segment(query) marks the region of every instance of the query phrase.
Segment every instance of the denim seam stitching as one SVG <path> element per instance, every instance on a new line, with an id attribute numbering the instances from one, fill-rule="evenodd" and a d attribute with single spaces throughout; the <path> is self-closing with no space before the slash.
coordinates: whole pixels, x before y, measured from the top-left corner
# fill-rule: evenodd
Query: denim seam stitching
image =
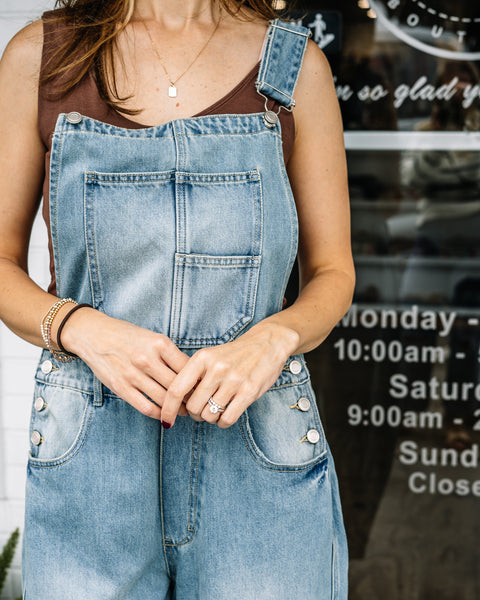
<path id="1" fill-rule="evenodd" d="M 88 178 L 89 173 L 86 173 L 84 187 L 88 189 L 88 193 L 85 198 L 84 211 L 84 219 L 85 235 L 87 246 L 87 255 L 88 259 L 92 298 L 95 308 L 103 310 L 103 293 L 100 272 L 97 250 L 96 238 L 94 228 L 93 215 L 94 193 L 93 185 Z M 90 208 L 90 216 L 87 209 L 87 208 Z"/>
<path id="2" fill-rule="evenodd" d="M 249 121 L 263 116 L 264 112 L 256 112 L 252 113 L 226 113 L 189 116 L 175 119 L 149 127 L 142 127 L 135 129 L 118 126 L 84 115 L 81 123 L 65 127 L 65 119 L 66 113 L 60 113 L 57 123 L 63 122 L 63 132 L 68 135 L 78 133 L 108 135 L 112 137 L 132 137 L 138 139 L 174 139 L 179 133 L 160 135 L 158 131 L 162 128 L 167 129 L 174 129 L 176 123 L 185 123 L 191 122 L 197 125 L 203 122 L 216 121 L 219 117 L 224 120 L 234 118 Z M 112 134 L 111 131 L 118 131 L 118 135 Z M 197 135 L 202 135 L 204 132 L 199 131 Z M 84 126 L 88 123 L 88 127 Z M 55 134 L 56 130 L 52 133 Z"/>
<path id="3" fill-rule="evenodd" d="M 294 93 L 302 67 L 308 40 L 310 36 L 308 34 L 305 39 L 301 40 L 301 45 L 297 45 L 300 51 L 300 55 L 297 59 L 298 63 L 296 71 L 292 85 L 292 94 Z M 297 33 L 299 32 L 294 32 Z"/>
<path id="4" fill-rule="evenodd" d="M 243 136 L 243 137 L 261 134 L 270 134 L 273 132 L 263 127 L 256 130 L 247 132 L 243 131 L 233 132 L 229 131 L 221 132 L 200 132 L 196 133 L 192 132 L 188 132 L 183 134 L 179 134 L 175 136 L 168 136 L 173 139 L 178 138 L 184 138 L 200 136 L 205 137 L 209 137 L 213 136 L 216 137 L 220 136 L 224 137 Z M 80 130 L 80 131 L 69 133 L 77 133 L 75 135 L 96 133 L 99 135 L 107 136 L 110 138 L 126 139 L 124 138 L 130 137 L 126 135 L 117 135 L 108 133 L 85 131 Z M 147 136 L 130 136 L 132 139 L 146 140 L 145 141 L 158 139 L 157 137 Z M 69 132 L 65 132 L 66 136 Z M 166 139 L 162 137 L 161 139 Z"/>
<path id="5" fill-rule="evenodd" d="M 300 31 L 293 29 L 280 26 L 274 23 L 272 23 L 272 27 L 279 29 L 302 36 L 308 39 L 311 36 L 307 33 L 304 33 Z M 278 20 L 279 19 L 275 20 L 278 21 Z"/>
<path id="6" fill-rule="evenodd" d="M 175 542 L 169 538 L 164 538 L 165 545 L 171 548 L 177 546 L 184 545 L 191 541 L 193 535 L 191 535 L 192 531 L 190 526 L 191 522 L 191 516 L 192 494 L 192 486 L 194 466 L 195 434 L 192 437 L 191 462 L 190 476 L 189 495 L 188 517 L 187 528 L 187 533 L 179 542 Z"/>
<path id="7" fill-rule="evenodd" d="M 95 305 L 95 291 L 93 278 L 91 261 L 90 256 L 90 247 L 88 234 L 87 217 L 87 212 L 88 196 L 90 189 L 87 184 L 87 181 L 85 181 L 84 186 L 84 208 L 83 212 L 84 222 L 84 233 L 86 248 L 90 286 L 90 290 L 93 303 Z M 88 178 L 88 173 L 86 175 Z"/>
<path id="8" fill-rule="evenodd" d="M 165 541 L 165 523 L 164 514 L 163 491 L 163 447 L 164 435 L 163 430 L 160 434 L 159 445 L 160 445 L 159 452 L 160 461 L 159 470 L 159 494 L 160 510 L 160 514 L 162 533 L 162 544 L 167 572 L 168 576 L 171 577 L 170 564 L 169 564 L 167 547 Z"/>
<path id="9" fill-rule="evenodd" d="M 192 440 L 191 459 L 190 479 L 189 488 L 189 499 L 188 514 L 187 531 L 190 533 L 185 537 L 191 538 L 191 533 L 193 528 L 191 527 L 192 511 L 192 507 L 193 499 L 192 497 L 194 484 L 195 458 L 196 429 L 196 427 L 194 424 Z"/>
<path id="10" fill-rule="evenodd" d="M 262 254 L 263 246 L 263 207 L 264 201 L 263 197 L 262 180 L 261 176 L 260 171 L 257 166 L 256 170 L 257 174 L 257 178 L 258 184 L 254 186 L 255 196 L 256 201 L 259 203 L 259 215 L 260 219 L 258 219 L 257 211 L 255 211 L 255 238 L 254 240 L 255 254 L 260 255 Z"/>
<path id="11" fill-rule="evenodd" d="M 88 183 L 100 185 L 101 184 L 136 184 L 144 182 L 147 183 L 168 183 L 174 180 L 175 176 L 174 172 L 160 172 L 156 171 L 134 172 L 111 172 L 109 173 L 97 171 L 87 171 L 86 175 L 88 179 Z"/>
<path id="12" fill-rule="evenodd" d="M 56 169 L 52 169 L 52 163 L 50 169 L 51 173 L 55 172 L 55 192 L 54 194 L 55 200 L 53 204 L 53 213 L 54 219 L 49 220 L 54 223 L 54 230 L 55 234 L 52 234 L 52 240 L 56 280 L 56 290 L 58 295 L 61 296 L 61 285 L 60 262 L 60 255 L 58 247 L 58 223 L 57 219 L 58 191 L 58 186 L 60 178 L 60 170 L 62 162 L 63 152 L 63 146 L 66 133 L 63 128 L 58 136 L 53 135 L 53 140 L 57 139 L 57 144 L 52 143 L 52 149 L 54 146 L 55 150 L 51 157 L 51 161 L 56 162 Z M 52 187 L 52 183 L 50 180 L 50 192 Z"/>
<path id="13" fill-rule="evenodd" d="M 191 516 L 193 525 L 191 529 L 192 535 L 192 540 L 196 529 L 195 528 L 197 501 L 198 477 L 198 473 L 200 458 L 201 441 L 203 429 L 201 423 L 198 423 L 197 430 L 198 428 L 197 445 L 197 451 L 195 471 L 195 481 L 193 495 L 192 512 Z"/>
<path id="14" fill-rule="evenodd" d="M 200 450 L 200 442 L 202 429 L 200 423 L 194 425 L 194 434 L 192 440 L 192 451 L 191 455 L 192 459 L 192 465 L 190 473 L 188 520 L 187 528 L 188 534 L 178 542 L 174 542 L 170 539 L 164 538 L 165 545 L 171 548 L 178 546 L 185 545 L 193 540 L 195 528 L 192 524 L 192 520 L 196 510 L 197 498 L 198 469 Z M 196 453 L 195 452 L 196 445 L 198 449 Z"/>
<path id="15" fill-rule="evenodd" d="M 286 289 L 288 280 L 291 273 L 298 249 L 298 218 L 294 196 L 288 183 L 288 179 L 285 166 L 285 160 L 283 152 L 283 146 L 281 134 L 276 137 L 275 143 L 276 147 L 276 152 L 281 175 L 284 186 L 284 191 L 287 197 L 287 202 L 290 212 L 290 221 L 295 230 L 296 231 L 291 231 L 290 242 L 289 262 L 284 273 L 284 278 L 282 286 L 282 290 Z M 283 297 L 279 299 L 279 312 L 281 309 L 281 304 L 283 301 Z"/>
<path id="16" fill-rule="evenodd" d="M 182 171 L 176 172 L 176 177 L 183 183 L 188 183 L 192 181 L 196 184 L 206 183 L 213 184 L 235 183 L 240 182 L 260 181 L 261 177 L 257 167 L 256 169 L 247 171 L 240 171 L 217 173 L 199 173 L 187 171 Z"/>
<path id="17" fill-rule="evenodd" d="M 336 539 L 335 535 L 333 535 L 332 546 L 332 564 L 331 573 L 332 587 L 331 596 L 332 600 L 335 600 L 336 596 L 336 543 Z"/>
<path id="18" fill-rule="evenodd" d="M 255 83 L 256 88 L 259 93 L 260 82 L 263 78 L 268 69 L 270 59 L 271 49 L 272 48 L 275 34 L 275 30 L 273 26 L 274 22 L 275 21 L 271 21 L 269 25 L 269 29 L 267 33 L 267 43 L 264 56 L 262 60 L 257 81 Z"/>
<path id="19" fill-rule="evenodd" d="M 44 385 L 49 386 L 59 387 L 87 394 L 88 395 L 93 396 L 93 390 L 88 390 L 81 388 L 75 387 L 75 386 L 59 382 L 52 382 L 41 379 L 35 376 L 34 378 L 36 382 Z M 105 394 L 110 396 L 112 394 Z"/>

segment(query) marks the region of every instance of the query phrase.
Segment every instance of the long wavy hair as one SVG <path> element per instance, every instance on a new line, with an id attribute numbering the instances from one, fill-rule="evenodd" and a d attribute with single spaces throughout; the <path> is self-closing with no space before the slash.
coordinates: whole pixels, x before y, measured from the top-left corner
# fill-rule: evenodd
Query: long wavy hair
<path id="1" fill-rule="evenodd" d="M 49 87 L 49 98 L 54 99 L 62 98 L 74 89 L 90 71 L 92 71 L 100 96 L 104 102 L 115 110 L 130 115 L 140 112 L 121 106 L 130 97 L 121 97 L 118 90 L 115 74 L 114 61 L 118 35 L 122 32 L 130 21 L 134 12 L 135 0 L 56 0 L 55 6 L 57 10 L 50 12 L 47 18 L 67 33 L 61 36 L 53 35 L 50 40 L 45 39 L 45 44 L 53 44 L 48 53 L 49 57 L 43 66 L 40 76 L 40 90 L 45 84 L 52 83 Z M 219 4 L 230 14 L 237 16 L 243 13 L 242 9 L 247 8 L 257 16 L 268 20 L 279 16 L 274 7 L 277 2 L 273 0 L 218 0 Z"/>

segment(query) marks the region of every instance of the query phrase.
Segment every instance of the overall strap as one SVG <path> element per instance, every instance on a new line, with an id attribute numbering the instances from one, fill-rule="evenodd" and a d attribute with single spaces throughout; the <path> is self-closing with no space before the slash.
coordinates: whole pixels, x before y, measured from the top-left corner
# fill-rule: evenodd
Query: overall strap
<path id="1" fill-rule="evenodd" d="M 309 29 L 293 23 L 276 19 L 271 21 L 267 34 L 265 46 L 257 80 L 255 84 L 256 88 L 259 93 L 276 101 L 287 110 L 295 106 L 293 95 L 301 67 L 308 39 L 311 35 Z"/>

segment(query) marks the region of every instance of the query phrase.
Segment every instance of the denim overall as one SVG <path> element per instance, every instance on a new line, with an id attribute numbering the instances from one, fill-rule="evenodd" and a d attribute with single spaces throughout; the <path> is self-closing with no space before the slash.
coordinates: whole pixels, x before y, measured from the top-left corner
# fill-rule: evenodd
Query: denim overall
<path id="1" fill-rule="evenodd" d="M 303 355 L 291 356 L 275 384 L 229 429 L 179 416 L 173 428 L 165 432 L 157 421 L 141 414 L 99 382 L 81 359 L 62 364 L 44 349 L 37 370 L 31 421 L 23 559 L 24 600 L 248 600 L 347 599 L 347 549 L 336 475 Z M 199 348 L 229 342 L 266 317 L 281 310 L 285 287 L 296 255 L 298 229 L 295 205 L 284 165 L 280 124 L 274 113 L 205 116 L 174 120 L 158 126 L 133 130 L 110 125 L 74 112 L 58 115 L 51 152 L 50 215 L 58 295 L 89 303 L 106 314 L 167 335 L 190 356 Z M 276 20 L 269 25 L 257 86 L 258 92 L 290 109 L 308 35 L 306 29 Z"/>

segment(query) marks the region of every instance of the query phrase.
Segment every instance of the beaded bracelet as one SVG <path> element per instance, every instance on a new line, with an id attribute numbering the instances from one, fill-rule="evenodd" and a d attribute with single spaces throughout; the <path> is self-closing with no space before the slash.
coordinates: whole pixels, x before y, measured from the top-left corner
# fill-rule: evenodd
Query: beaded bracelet
<path id="1" fill-rule="evenodd" d="M 66 350 L 63 346 L 61 339 L 61 334 L 65 325 L 67 321 L 75 311 L 79 309 L 84 307 L 88 307 L 93 308 L 92 305 L 85 303 L 76 304 L 64 317 L 62 321 L 57 330 L 56 338 L 57 344 L 62 353 L 68 356 L 76 358 L 78 356 Z"/>
<path id="2" fill-rule="evenodd" d="M 59 352 L 53 348 L 51 336 L 51 330 L 52 324 L 61 307 L 68 303 L 72 303 L 77 305 L 77 302 L 71 298 L 66 298 L 56 301 L 44 316 L 41 321 L 41 332 L 43 340 L 47 348 L 56 359 L 61 362 L 69 362 L 73 360 L 73 358 L 68 356 L 63 352 Z"/>

